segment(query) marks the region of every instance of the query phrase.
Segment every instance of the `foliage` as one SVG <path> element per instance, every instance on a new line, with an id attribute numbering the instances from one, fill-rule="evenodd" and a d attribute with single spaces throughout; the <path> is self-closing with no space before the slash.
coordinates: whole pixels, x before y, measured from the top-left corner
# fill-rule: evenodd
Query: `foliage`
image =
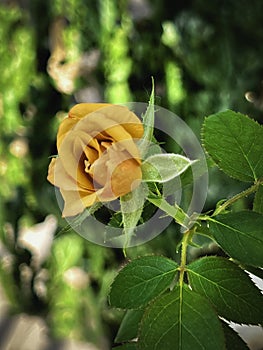
<path id="1" fill-rule="evenodd" d="M 250 193 L 256 193 L 258 198 L 263 179 L 263 172 L 261 159 L 263 150 L 262 143 L 262 126 L 245 116 L 229 110 L 205 118 L 203 129 L 203 140 L 207 153 L 225 173 L 242 181 L 253 183 L 246 190 L 225 201 L 220 201 L 212 213 L 201 214 L 195 219 L 195 223 L 184 229 L 181 245 L 180 264 L 161 256 L 144 256 L 129 262 L 118 274 L 112 284 L 109 299 L 112 306 L 128 310 L 123 320 L 115 342 L 130 342 L 137 349 L 219 349 L 230 349 L 236 336 L 221 323 L 220 318 L 242 324 L 262 324 L 263 306 L 262 295 L 244 270 L 244 265 L 249 271 L 249 267 L 263 268 L 263 260 L 262 256 L 263 244 L 262 234 L 263 220 L 262 214 L 251 210 L 243 211 L 233 211 L 231 205 Z M 226 253 L 224 257 L 204 257 L 187 263 L 188 247 L 194 240 L 194 235 L 204 234 L 217 244 Z M 165 213 L 172 216 L 178 224 L 182 225 L 171 212 L 162 207 Z M 206 230 L 202 232 L 201 224 L 206 222 Z M 242 348 L 247 348 L 241 340 L 237 340 Z"/>

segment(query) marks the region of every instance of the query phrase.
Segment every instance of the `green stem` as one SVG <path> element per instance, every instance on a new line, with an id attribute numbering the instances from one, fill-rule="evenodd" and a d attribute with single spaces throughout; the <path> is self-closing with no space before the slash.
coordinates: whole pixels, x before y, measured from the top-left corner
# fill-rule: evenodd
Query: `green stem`
<path id="1" fill-rule="evenodd" d="M 167 214 L 173 218 L 178 224 L 186 228 L 187 228 L 187 223 L 189 223 L 190 219 L 188 215 L 184 212 L 182 208 L 176 204 L 172 205 L 169 203 L 162 197 L 151 195 L 152 196 L 148 196 L 147 200 L 162 210 Z"/>
<path id="2" fill-rule="evenodd" d="M 187 262 L 187 251 L 188 243 L 190 235 L 191 230 L 187 230 L 189 231 L 184 232 L 184 237 L 183 235 L 181 254 L 181 259 L 179 271 L 180 271 L 179 278 L 179 283 L 180 287 L 182 287 L 184 282 L 184 275 Z"/>
<path id="3" fill-rule="evenodd" d="M 258 188 L 262 182 L 262 179 L 261 181 L 257 181 L 257 182 L 247 189 L 241 192 L 224 202 L 223 204 L 216 208 L 214 212 L 211 216 L 212 217 L 217 215 L 224 211 L 225 209 L 233 204 L 240 199 L 241 199 L 257 191 Z"/>
<path id="4" fill-rule="evenodd" d="M 146 199 L 150 202 L 162 210 L 168 215 L 174 218 L 177 223 L 187 229 L 183 234 L 183 237 L 181 245 L 181 260 L 179 270 L 180 271 L 179 278 L 179 284 L 181 288 L 183 287 L 184 275 L 186 269 L 187 259 L 187 249 L 189 241 L 192 237 L 192 233 L 194 233 L 195 228 L 188 229 L 188 224 L 190 220 L 189 216 L 183 211 L 183 209 L 176 204 L 172 205 L 167 202 L 163 197 L 156 196 L 155 194 L 151 193 L 151 195 Z"/>

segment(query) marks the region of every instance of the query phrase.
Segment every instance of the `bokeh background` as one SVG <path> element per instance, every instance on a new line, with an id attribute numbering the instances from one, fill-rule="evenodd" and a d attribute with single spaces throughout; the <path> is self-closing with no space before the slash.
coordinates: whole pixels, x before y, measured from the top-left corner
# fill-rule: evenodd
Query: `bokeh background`
<path id="1" fill-rule="evenodd" d="M 156 104 L 169 109 L 185 120 L 199 138 L 204 117 L 227 108 L 242 112 L 261 122 L 263 118 L 263 2 L 259 0 L 179 0 L 175 1 L 161 0 L 0 0 L 0 346 L 0 350 L 94 349 L 110 349 L 123 314 L 120 310 L 110 309 L 107 300 L 109 286 L 117 271 L 125 261 L 122 251 L 94 245 L 70 230 L 61 231 L 66 224 L 61 218 L 53 187 L 46 180 L 50 156 L 56 154 L 55 138 L 58 125 L 72 105 L 79 102 L 147 102 L 151 91 L 151 77 L 155 78 Z M 180 239 L 177 227 L 171 225 L 163 234 L 145 245 L 128 250 L 128 259 L 148 253 L 163 254 L 176 259 L 176 242 Z M 224 176 L 217 170 L 211 167 L 208 197 L 205 209 L 213 208 L 218 200 L 232 195 L 241 189 L 240 184 Z M 248 198 L 236 205 L 246 208 L 251 206 L 252 199 Z M 209 245 L 202 249 L 207 253 L 216 248 Z M 193 250 L 193 257 L 203 253 L 198 250 Z"/>

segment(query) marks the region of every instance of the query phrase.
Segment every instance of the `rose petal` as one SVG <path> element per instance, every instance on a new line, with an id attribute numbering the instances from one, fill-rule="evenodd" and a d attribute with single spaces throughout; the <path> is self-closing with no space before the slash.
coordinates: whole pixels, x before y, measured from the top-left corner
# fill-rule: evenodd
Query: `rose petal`
<path id="1" fill-rule="evenodd" d="M 141 169 L 137 162 L 133 159 L 128 159 L 123 162 L 117 166 L 117 168 L 113 171 L 112 175 L 111 180 L 112 191 L 117 197 L 122 196 L 130 192 L 139 186 L 142 176 Z"/>
<path id="2" fill-rule="evenodd" d="M 61 193 L 64 200 L 64 208 L 62 214 L 63 217 L 75 216 L 76 215 L 82 213 L 85 208 L 88 207 L 92 206 L 98 199 L 96 192 L 89 194 L 76 191 L 69 191 L 61 190 Z"/>
<path id="3" fill-rule="evenodd" d="M 96 188 L 96 183 L 103 187 L 102 198 L 100 195 L 100 200 L 109 200 L 114 197 L 116 198 L 122 195 L 129 193 L 133 188 L 137 187 L 141 180 L 142 176 L 141 169 L 137 161 L 133 160 L 127 151 L 121 152 L 112 148 L 114 147 L 110 147 L 108 151 L 103 154 L 103 156 L 96 160 L 92 166 L 91 165 L 90 171 L 93 177 L 96 191 L 100 188 Z M 137 184 L 136 186 L 135 181 Z"/>
<path id="4" fill-rule="evenodd" d="M 65 118 L 61 123 L 58 130 L 57 137 L 57 147 L 58 151 L 61 145 L 63 140 L 69 131 L 72 130 L 72 129 L 78 121 L 78 119 L 73 119 Z"/>
<path id="5" fill-rule="evenodd" d="M 67 133 L 83 118 L 87 116 L 90 118 L 92 114 L 98 111 L 103 109 L 103 116 L 113 120 L 115 125 L 120 125 L 134 138 L 141 138 L 143 134 L 143 126 L 139 118 L 125 106 L 121 106 L 102 103 L 93 104 L 87 103 L 81 103 L 73 106 L 69 112 L 69 117 L 63 120 L 59 128 L 57 136 L 57 144 L 58 150 Z M 100 131 L 105 130 L 105 126 L 103 121 L 97 114 L 94 119 L 98 119 L 100 127 L 102 127 Z M 90 125 L 93 123 L 89 121 L 90 126 L 90 131 L 95 129 Z"/>
<path id="6" fill-rule="evenodd" d="M 55 185 L 54 178 L 54 169 L 56 162 L 56 158 L 52 158 L 48 168 L 48 173 L 47 180 L 53 185 Z"/>
<path id="7" fill-rule="evenodd" d="M 92 181 L 85 172 L 85 166 L 83 156 L 83 147 L 85 147 L 85 143 L 89 141 L 91 138 L 87 133 L 85 136 L 87 141 L 83 140 L 79 137 L 78 133 L 72 132 L 67 135 L 67 136 L 64 140 L 59 150 L 59 157 L 67 174 L 72 178 L 84 189 L 89 189 L 89 190 L 93 189 L 93 185 Z"/>
<path id="8" fill-rule="evenodd" d="M 140 138 L 143 136 L 144 128 L 143 130 L 143 125 L 140 119 L 131 111 L 125 106 L 117 105 L 108 105 L 104 107 L 106 108 L 101 109 L 96 112 L 94 112 L 94 114 L 99 113 L 103 114 L 106 117 L 114 121 L 114 125 L 120 125 L 134 138 Z M 89 118 L 91 115 L 90 113 Z"/>
<path id="9" fill-rule="evenodd" d="M 82 103 L 76 105 L 72 107 L 68 114 L 68 117 L 63 120 L 60 125 L 57 136 L 57 148 L 59 149 L 60 146 L 63 140 L 66 135 L 75 125 L 80 119 L 97 110 L 106 106 L 109 106 L 109 104 L 101 103 Z"/>
<path id="10" fill-rule="evenodd" d="M 97 134 L 106 130 L 112 127 L 123 127 L 125 135 L 129 134 L 129 138 L 141 138 L 143 134 L 143 126 L 139 118 L 132 112 L 128 108 L 123 106 L 113 105 L 107 105 L 107 106 L 87 115 L 84 122 L 82 118 L 78 124 L 77 129 L 82 129 L 94 136 L 94 131 Z M 125 139 L 124 134 L 121 139 Z"/>
<path id="11" fill-rule="evenodd" d="M 132 159 L 128 159 L 123 162 L 117 166 L 111 175 L 103 188 L 96 192 L 98 196 L 98 200 L 102 202 L 112 201 L 113 200 L 130 192 L 139 186 L 142 177 L 141 170 L 137 162 Z"/>
<path id="12" fill-rule="evenodd" d="M 79 103 L 81 104 L 77 104 L 70 109 L 69 114 L 69 118 L 76 118 L 80 119 L 97 110 L 105 107 L 110 106 L 110 104 L 104 103 Z"/>
<path id="13" fill-rule="evenodd" d="M 97 134 L 101 136 L 103 133 L 107 139 L 108 137 L 109 139 L 119 143 L 123 143 L 123 147 L 126 148 L 133 158 L 137 159 L 140 163 L 140 157 L 138 148 L 130 134 L 128 133 L 122 125 L 118 124 L 113 120 L 106 117 L 98 111 L 91 114 L 86 118 L 82 119 L 74 128 L 74 132 L 88 134 L 93 136 L 93 138 L 97 138 Z M 106 111 L 106 108 L 102 109 Z"/>
<path id="14" fill-rule="evenodd" d="M 56 158 L 55 162 L 53 164 L 53 174 L 52 179 L 48 178 L 48 180 L 54 185 L 60 188 L 62 188 L 66 190 L 75 190 L 77 189 L 77 185 L 75 180 L 67 174 L 59 158 Z M 50 181 L 51 179 L 53 182 Z"/>

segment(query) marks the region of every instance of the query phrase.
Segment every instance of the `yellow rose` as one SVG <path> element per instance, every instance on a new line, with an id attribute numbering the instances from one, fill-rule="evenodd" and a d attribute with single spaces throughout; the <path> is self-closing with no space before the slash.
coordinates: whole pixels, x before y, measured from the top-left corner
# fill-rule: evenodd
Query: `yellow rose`
<path id="1" fill-rule="evenodd" d="M 142 176 L 140 154 L 135 142 L 143 136 L 143 125 L 137 116 L 126 107 L 117 105 L 81 103 L 76 105 L 70 110 L 67 118 L 62 121 L 57 134 L 57 141 L 58 157 L 52 159 L 48 171 L 48 181 L 59 188 L 64 201 L 63 217 L 79 214 L 86 208 L 97 202 L 111 201 L 128 193 L 139 185 Z"/>

